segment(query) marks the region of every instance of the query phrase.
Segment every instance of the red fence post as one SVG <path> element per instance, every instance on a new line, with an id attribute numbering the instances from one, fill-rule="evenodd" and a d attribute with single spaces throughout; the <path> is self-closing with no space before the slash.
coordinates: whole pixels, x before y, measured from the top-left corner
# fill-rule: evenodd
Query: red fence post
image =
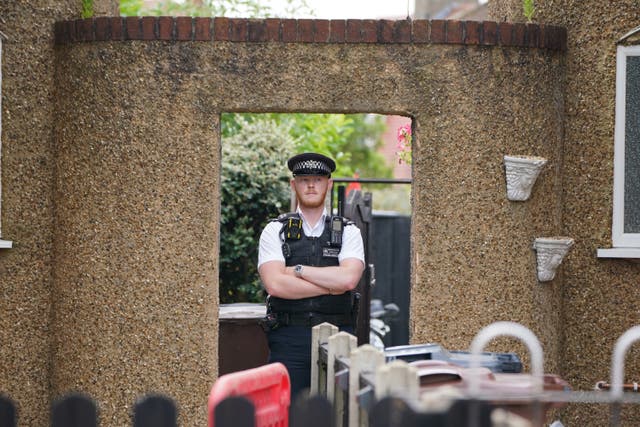
<path id="1" fill-rule="evenodd" d="M 208 427 L 215 427 L 215 407 L 225 398 L 235 396 L 244 396 L 254 404 L 255 408 L 256 427 L 288 427 L 288 410 L 290 403 L 290 382 L 287 370 L 281 363 L 273 363 L 260 367 L 232 373 L 221 376 L 212 387 L 208 402 Z"/>

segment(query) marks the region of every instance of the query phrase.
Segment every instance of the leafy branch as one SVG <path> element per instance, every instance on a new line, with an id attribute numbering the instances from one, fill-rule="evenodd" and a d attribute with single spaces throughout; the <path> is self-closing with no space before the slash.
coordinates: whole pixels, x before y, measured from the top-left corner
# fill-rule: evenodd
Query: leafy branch
<path id="1" fill-rule="evenodd" d="M 535 14 L 536 10 L 534 3 L 534 0 L 523 0 L 523 12 L 525 17 L 527 18 L 528 22 L 532 22 L 534 14 Z"/>
<path id="2" fill-rule="evenodd" d="M 94 13 L 93 6 L 93 0 L 82 0 L 82 13 L 81 15 L 83 19 L 89 18 L 93 17 Z"/>

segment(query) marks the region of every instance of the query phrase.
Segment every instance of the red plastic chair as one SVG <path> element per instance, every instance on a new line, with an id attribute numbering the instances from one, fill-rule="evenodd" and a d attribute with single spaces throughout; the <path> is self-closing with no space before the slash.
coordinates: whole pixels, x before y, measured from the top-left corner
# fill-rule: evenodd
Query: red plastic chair
<path id="1" fill-rule="evenodd" d="M 288 373 L 284 365 L 280 363 L 273 363 L 259 367 L 227 374 L 219 377 L 211 390 L 208 401 L 208 427 L 215 427 L 215 408 L 224 399 L 234 396 L 243 396 L 250 400 L 255 406 L 256 427 L 288 427 L 288 411 L 290 404 L 290 381 Z"/>

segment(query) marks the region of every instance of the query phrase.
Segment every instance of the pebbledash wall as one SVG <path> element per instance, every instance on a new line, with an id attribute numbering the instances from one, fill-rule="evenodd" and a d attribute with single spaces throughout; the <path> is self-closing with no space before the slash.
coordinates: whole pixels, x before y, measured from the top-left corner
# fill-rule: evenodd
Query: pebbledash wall
<path id="1" fill-rule="evenodd" d="M 217 376 L 218 234 L 219 224 L 220 112 L 371 112 L 412 116 L 414 125 L 411 340 L 415 343 L 439 342 L 448 348 L 466 349 L 480 328 L 498 319 L 517 321 L 532 329 L 544 346 L 546 371 L 560 373 L 577 389 L 588 389 L 609 375 L 608 363 L 615 338 L 637 321 L 636 264 L 595 259 L 595 248 L 610 246 L 615 40 L 634 25 L 634 1 L 619 2 L 611 12 L 604 7 L 536 1 L 541 21 L 560 25 L 522 24 L 514 0 L 489 3 L 494 19 L 509 22 L 234 19 L 100 17 L 78 21 L 79 1 L 0 2 L 1 29 L 9 38 L 3 46 L 3 175 L 2 238 L 14 241 L 14 248 L 0 251 L 0 312 L 0 391 L 17 400 L 21 425 L 46 425 L 49 401 L 68 391 L 83 391 L 98 400 L 101 426 L 126 426 L 134 399 L 147 392 L 164 392 L 179 402 L 181 426 L 196 426 L 206 422 L 206 397 Z M 507 201 L 503 155 L 533 155 L 549 159 L 528 202 Z M 533 239 L 562 234 L 577 240 L 554 281 L 537 282 Z M 607 408 L 566 410 L 567 425 L 602 425 Z M 525 347 L 505 337 L 489 347 L 495 351 L 515 350 L 527 360 Z M 629 372 L 639 366 L 631 357 Z"/>

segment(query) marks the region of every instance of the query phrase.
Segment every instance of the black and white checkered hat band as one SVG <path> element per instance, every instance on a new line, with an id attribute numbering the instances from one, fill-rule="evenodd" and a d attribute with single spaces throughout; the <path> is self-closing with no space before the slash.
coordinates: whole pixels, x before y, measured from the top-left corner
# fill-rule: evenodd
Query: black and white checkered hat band
<path id="1" fill-rule="evenodd" d="M 309 175 L 313 174 L 324 175 L 330 175 L 331 171 L 328 165 L 324 162 L 316 160 L 305 160 L 295 164 L 293 168 L 293 174 L 305 174 Z"/>

